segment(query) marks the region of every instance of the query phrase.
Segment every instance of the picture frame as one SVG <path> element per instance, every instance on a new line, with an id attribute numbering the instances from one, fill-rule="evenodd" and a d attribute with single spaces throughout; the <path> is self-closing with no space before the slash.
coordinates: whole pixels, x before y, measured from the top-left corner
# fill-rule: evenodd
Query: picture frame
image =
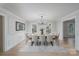
<path id="1" fill-rule="evenodd" d="M 16 31 L 21 31 L 25 30 L 25 24 L 21 22 L 16 21 Z"/>

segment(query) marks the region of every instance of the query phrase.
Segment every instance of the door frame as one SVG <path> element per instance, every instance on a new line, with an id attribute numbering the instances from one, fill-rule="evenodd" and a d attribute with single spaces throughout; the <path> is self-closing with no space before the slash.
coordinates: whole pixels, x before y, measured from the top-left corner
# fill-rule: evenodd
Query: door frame
<path id="1" fill-rule="evenodd" d="M 75 23 L 76 18 L 74 17 L 69 19 L 68 19 L 64 21 L 63 22 L 63 40 L 64 38 L 64 22 L 67 21 L 74 20 Z M 74 49 L 75 47 L 75 41 L 74 42 Z M 74 29 L 76 27 L 75 25 Z M 75 35 L 77 34 L 75 33 L 74 33 Z M 75 40 L 75 36 L 74 39 Z M 74 32 L 75 32 L 75 31 L 74 30 Z"/>
<path id="2" fill-rule="evenodd" d="M 3 39 L 2 38 L 3 41 L 2 46 L 3 44 L 3 48 L 2 52 L 5 52 L 5 16 L 4 15 L 0 15 L 2 17 L 1 21 L 2 19 L 2 27 L 3 33 L 2 31 L 3 35 L 2 33 Z"/>

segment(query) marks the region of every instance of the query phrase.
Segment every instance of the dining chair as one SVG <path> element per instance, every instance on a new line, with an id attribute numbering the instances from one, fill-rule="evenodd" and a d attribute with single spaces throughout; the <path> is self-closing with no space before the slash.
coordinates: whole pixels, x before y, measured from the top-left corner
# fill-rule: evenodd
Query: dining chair
<path id="1" fill-rule="evenodd" d="M 54 40 L 56 45 L 59 45 L 59 34 L 55 34 L 57 35 L 53 35 L 53 40 Z"/>
<path id="2" fill-rule="evenodd" d="M 26 44 L 28 42 L 29 38 L 28 33 L 25 34 L 26 38 Z"/>
<path id="3" fill-rule="evenodd" d="M 31 46 L 36 45 L 37 45 L 38 37 L 36 35 L 32 35 L 32 41 Z"/>
<path id="4" fill-rule="evenodd" d="M 41 45 L 45 45 L 45 40 L 46 42 L 45 37 L 44 35 L 41 35 L 39 41 L 41 44 Z"/>
<path id="5" fill-rule="evenodd" d="M 53 40 L 52 35 L 47 35 L 47 40 L 49 46 L 50 43 L 53 47 Z"/>

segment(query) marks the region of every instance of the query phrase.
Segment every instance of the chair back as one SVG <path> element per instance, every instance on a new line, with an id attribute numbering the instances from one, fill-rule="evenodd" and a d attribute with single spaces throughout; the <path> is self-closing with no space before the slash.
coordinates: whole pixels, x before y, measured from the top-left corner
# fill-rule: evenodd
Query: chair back
<path id="1" fill-rule="evenodd" d="M 37 42 L 38 38 L 36 35 L 32 35 L 32 41 Z"/>
<path id="2" fill-rule="evenodd" d="M 41 35 L 39 41 L 44 42 L 45 42 L 45 36 L 43 35 Z"/>
<path id="3" fill-rule="evenodd" d="M 47 42 L 49 42 L 53 41 L 53 36 L 51 35 L 47 35 Z"/>

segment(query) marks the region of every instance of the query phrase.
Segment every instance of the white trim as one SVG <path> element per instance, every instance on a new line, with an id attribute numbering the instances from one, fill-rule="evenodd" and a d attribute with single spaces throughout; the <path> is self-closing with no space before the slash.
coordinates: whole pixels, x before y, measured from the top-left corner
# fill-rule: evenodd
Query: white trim
<path id="1" fill-rule="evenodd" d="M 5 20 L 5 16 L 0 14 L 1 17 L 2 15 L 2 20 L 1 18 L 2 22 L 2 30 L 3 28 L 2 37 L 3 39 L 2 40 L 3 44 L 2 42 L 3 48 L 3 53 L 5 50 L 5 22 L 4 24 Z"/>
<path id="2" fill-rule="evenodd" d="M 3 51 L 5 51 L 5 16 L 1 16 L 3 17 L 3 24 L 2 22 L 3 26 Z"/>

